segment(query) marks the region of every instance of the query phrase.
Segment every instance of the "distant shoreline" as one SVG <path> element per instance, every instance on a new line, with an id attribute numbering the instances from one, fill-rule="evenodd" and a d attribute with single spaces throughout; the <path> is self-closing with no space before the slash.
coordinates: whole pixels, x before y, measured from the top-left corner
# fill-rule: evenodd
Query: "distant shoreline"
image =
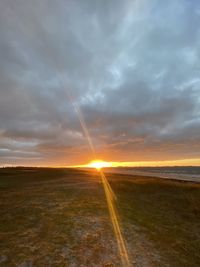
<path id="1" fill-rule="evenodd" d="M 151 177 L 164 179 L 171 180 L 182 181 L 187 182 L 200 183 L 200 174 L 180 173 L 172 172 L 161 173 L 161 172 L 140 171 L 136 170 L 138 168 L 126 168 L 128 169 L 122 168 L 110 168 L 106 169 L 106 168 L 104 169 L 105 173 L 114 173 L 119 174 L 130 175 L 135 176 L 133 175 Z M 165 169 L 165 167 L 161 167 L 164 169 Z M 152 167 L 148 168 L 151 169 L 152 169 Z"/>

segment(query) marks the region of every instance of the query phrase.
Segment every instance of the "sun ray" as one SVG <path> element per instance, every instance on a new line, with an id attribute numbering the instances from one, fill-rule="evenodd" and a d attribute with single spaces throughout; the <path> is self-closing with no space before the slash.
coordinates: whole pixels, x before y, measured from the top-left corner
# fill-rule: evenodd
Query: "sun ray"
<path id="1" fill-rule="evenodd" d="M 112 224 L 117 242 L 120 256 L 122 264 L 125 267 L 129 267 L 130 265 L 129 258 L 126 246 L 122 234 L 119 221 L 117 214 L 117 210 L 115 206 L 114 200 L 116 200 L 116 198 L 105 175 L 101 169 L 100 170 L 99 172 L 101 177 L 105 193 L 108 207 Z"/>
<path id="2" fill-rule="evenodd" d="M 121 257 L 121 262 L 123 267 L 129 267 L 130 265 L 129 258 L 125 242 L 122 233 L 117 213 L 117 210 L 114 202 L 116 199 L 116 197 L 102 169 L 102 168 L 112 166 L 107 163 L 108 162 L 100 161 L 97 160 L 90 163 L 88 167 L 92 167 L 97 169 L 99 171 L 101 178 L 105 194 L 110 217 L 114 232 L 117 242 L 119 253 L 120 259 Z M 81 111 L 77 104 L 73 103 L 72 98 L 70 93 L 69 92 L 69 96 L 71 103 L 72 103 L 75 110 L 79 119 L 82 129 L 87 140 L 92 153 L 95 158 L 96 158 L 96 152 L 86 124 L 83 116 L 82 115 Z"/>

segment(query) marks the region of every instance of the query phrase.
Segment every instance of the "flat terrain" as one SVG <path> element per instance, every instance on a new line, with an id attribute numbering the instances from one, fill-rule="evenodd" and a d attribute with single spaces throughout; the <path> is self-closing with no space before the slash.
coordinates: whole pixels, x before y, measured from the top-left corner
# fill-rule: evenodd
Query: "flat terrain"
<path id="1" fill-rule="evenodd" d="M 8 169 L 0 169 L 0 266 L 13 267 L 11 266 L 26 267 L 65 266 L 76 267 L 121 266 L 115 239 L 110 221 L 103 189 L 99 175 L 97 171 L 88 171 L 68 169 L 6 168 Z M 132 266 L 139 267 L 163 267 L 167 266 L 174 267 L 200 267 L 200 185 L 189 182 L 173 181 L 150 177 L 113 174 L 107 174 L 108 179 L 117 197 L 116 205 L 118 209 L 123 234 L 127 244 Z"/>

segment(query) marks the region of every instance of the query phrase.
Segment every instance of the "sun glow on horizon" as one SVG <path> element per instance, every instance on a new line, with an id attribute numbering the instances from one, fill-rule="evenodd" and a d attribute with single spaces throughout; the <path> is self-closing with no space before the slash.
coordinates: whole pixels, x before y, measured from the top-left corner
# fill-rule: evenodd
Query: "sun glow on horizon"
<path id="1" fill-rule="evenodd" d="M 100 170 L 102 168 L 107 167 L 111 167 L 112 165 L 111 163 L 101 160 L 95 160 L 91 161 L 88 165 L 87 163 L 87 167 L 92 168 L 97 168 L 95 169 Z"/>

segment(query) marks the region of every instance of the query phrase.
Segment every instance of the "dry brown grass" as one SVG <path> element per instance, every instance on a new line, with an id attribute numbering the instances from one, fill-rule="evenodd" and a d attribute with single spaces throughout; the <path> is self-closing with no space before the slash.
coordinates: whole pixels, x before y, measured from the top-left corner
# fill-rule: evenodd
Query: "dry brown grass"
<path id="1" fill-rule="evenodd" d="M 110 221 L 103 189 L 97 173 L 66 169 L 0 169 L 0 266 L 12 267 L 47 266 L 93 267 L 104 266 L 121 266 L 116 244 Z M 181 267 L 198 267 L 200 262 L 198 251 L 200 247 L 199 243 L 200 215 L 200 197 L 198 185 L 138 177 L 134 179 L 129 176 L 113 174 L 108 177 L 117 196 L 117 205 L 125 238 L 127 242 L 132 265 L 136 267 L 172 266 Z"/>

